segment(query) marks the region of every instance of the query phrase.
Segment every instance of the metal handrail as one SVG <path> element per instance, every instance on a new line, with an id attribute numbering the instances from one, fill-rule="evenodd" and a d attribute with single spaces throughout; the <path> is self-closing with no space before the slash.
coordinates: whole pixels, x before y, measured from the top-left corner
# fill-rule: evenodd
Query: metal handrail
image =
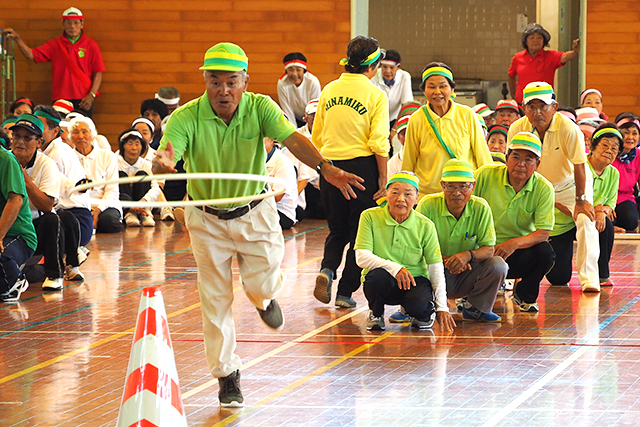
<path id="1" fill-rule="evenodd" d="M 0 87 L 0 111 L 3 117 L 8 113 L 8 109 L 11 104 L 16 98 L 15 47 L 14 40 L 7 37 L 3 37 L 0 30 Z"/>

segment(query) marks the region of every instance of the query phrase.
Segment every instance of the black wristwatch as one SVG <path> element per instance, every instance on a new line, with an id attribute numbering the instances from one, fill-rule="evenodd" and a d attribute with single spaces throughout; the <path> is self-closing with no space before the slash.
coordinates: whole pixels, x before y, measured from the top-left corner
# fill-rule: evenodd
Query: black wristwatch
<path id="1" fill-rule="evenodd" d="M 471 250 L 469 250 L 471 257 L 470 261 L 468 262 L 470 263 L 475 262 L 476 258 L 476 257 L 473 251 Z"/>
<path id="2" fill-rule="evenodd" d="M 333 166 L 333 162 L 330 160 L 325 158 L 320 161 L 321 162 L 317 165 L 316 169 L 319 175 L 320 173 L 321 175 L 322 166 L 325 164 L 329 164 Z"/>

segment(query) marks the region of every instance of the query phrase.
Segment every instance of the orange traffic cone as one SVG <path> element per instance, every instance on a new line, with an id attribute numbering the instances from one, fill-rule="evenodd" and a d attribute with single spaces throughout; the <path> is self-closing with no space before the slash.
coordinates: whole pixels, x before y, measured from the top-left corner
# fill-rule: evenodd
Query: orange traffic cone
<path id="1" fill-rule="evenodd" d="M 145 287 L 141 299 L 123 395 L 117 427 L 178 427 L 187 426 L 180 390 L 165 308 L 160 287 Z"/>

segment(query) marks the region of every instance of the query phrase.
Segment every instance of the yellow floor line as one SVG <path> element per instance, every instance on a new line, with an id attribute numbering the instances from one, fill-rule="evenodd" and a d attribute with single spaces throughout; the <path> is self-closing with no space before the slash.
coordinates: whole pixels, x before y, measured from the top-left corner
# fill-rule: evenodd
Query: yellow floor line
<path id="1" fill-rule="evenodd" d="M 395 331 L 390 331 L 381 335 L 370 342 L 359 347 L 344 355 L 338 359 L 320 368 L 305 376 L 265 398 L 247 408 L 242 412 L 237 413 L 213 425 L 213 427 L 225 426 L 250 412 L 263 406 L 283 395 L 303 385 L 318 376 L 340 364 L 348 360 L 354 356 L 368 349 L 377 343 L 387 338 L 395 333 Z"/>
<path id="2" fill-rule="evenodd" d="M 289 342 L 246 363 L 242 365 L 242 370 L 245 370 L 292 347 L 297 344 L 306 340 L 317 334 L 334 326 L 348 319 L 357 315 L 366 309 L 368 307 L 362 307 L 309 332 Z M 218 383 L 218 379 L 214 379 L 190 390 L 182 395 L 183 399 L 184 400 Z"/>
<path id="3" fill-rule="evenodd" d="M 84 352 L 108 343 L 114 340 L 118 339 L 135 332 L 135 326 L 125 331 L 117 333 L 106 338 L 72 351 L 38 364 L 4 377 L 0 379 L 0 384 L 2 384 L 25 375 L 52 365 L 70 358 Z M 200 307 L 200 302 L 166 315 L 168 319 Z M 306 261 L 293 268 L 287 269 L 285 271 L 291 270 L 315 262 L 322 257 L 317 257 Z M 239 286 L 234 288 L 235 293 L 243 288 Z"/>

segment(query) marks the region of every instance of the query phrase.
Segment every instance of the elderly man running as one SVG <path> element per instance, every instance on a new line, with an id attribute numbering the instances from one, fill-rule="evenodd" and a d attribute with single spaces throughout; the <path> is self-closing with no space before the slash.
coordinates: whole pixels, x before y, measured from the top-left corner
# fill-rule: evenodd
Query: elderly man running
<path id="1" fill-rule="evenodd" d="M 336 168 L 315 149 L 308 139 L 296 132 L 276 103 L 267 96 L 246 92 L 249 81 L 247 56 L 239 46 L 231 43 L 219 43 L 206 52 L 203 65 L 206 93 L 177 109 L 169 120 L 153 166 L 154 173 L 175 172 L 174 164 L 183 157 L 187 174 L 204 172 L 257 174 L 267 176 L 263 138 L 268 137 L 281 142 L 298 158 L 321 173 L 327 181 L 339 188 L 346 198 L 355 197 L 352 185 L 362 190 L 361 178 Z M 273 197 L 243 205 L 232 204 L 215 208 L 207 206 L 186 208 L 185 217 L 198 270 L 198 283 L 204 327 L 206 357 L 211 374 L 219 380 L 219 400 L 222 407 L 239 407 L 244 405 L 240 384 L 241 359 L 234 352 L 236 345 L 233 315 L 232 257 L 236 254 L 243 288 L 264 322 L 275 330 L 284 325 L 284 317 L 275 297 L 284 284 L 284 276 L 280 268 L 284 253 L 284 244 L 277 211 Z M 187 190 L 190 198 L 197 200 L 257 195 L 265 190 L 264 182 L 198 179 L 188 181 Z"/>

